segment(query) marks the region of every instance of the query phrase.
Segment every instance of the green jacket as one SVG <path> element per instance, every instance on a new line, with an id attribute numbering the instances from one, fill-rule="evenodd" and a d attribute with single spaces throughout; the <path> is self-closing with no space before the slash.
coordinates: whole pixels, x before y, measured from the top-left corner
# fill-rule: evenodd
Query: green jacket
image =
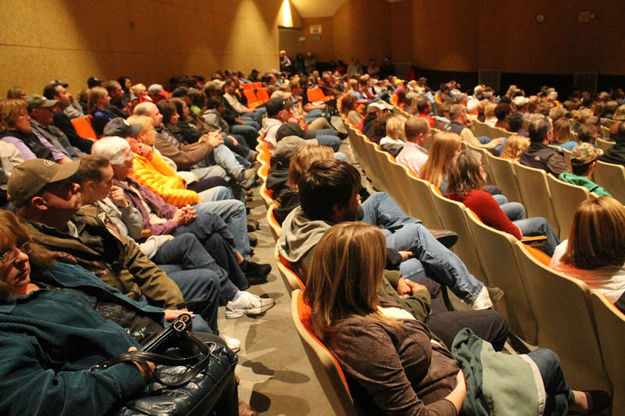
<path id="1" fill-rule="evenodd" d="M 184 301 L 182 294 L 176 283 L 167 276 L 165 272 L 148 259 L 133 241 L 120 235 L 113 235 L 93 214 L 82 212 L 77 212 L 72 219 L 78 230 L 78 238 L 42 224 L 21 219 L 30 236 L 36 241 L 53 251 L 60 251 L 71 255 L 78 264 L 95 274 L 107 284 L 119 290 L 127 296 L 135 300 L 140 300 L 143 294 L 151 305 L 169 309 L 177 309 L 177 305 Z"/>
<path id="2" fill-rule="evenodd" d="M 588 178 L 583 176 L 578 176 L 568 172 L 562 172 L 558 178 L 562 181 L 571 184 L 585 187 L 586 188 L 600 196 L 604 196 L 611 197 L 612 195 L 604 188 L 598 185 L 592 181 Z"/>

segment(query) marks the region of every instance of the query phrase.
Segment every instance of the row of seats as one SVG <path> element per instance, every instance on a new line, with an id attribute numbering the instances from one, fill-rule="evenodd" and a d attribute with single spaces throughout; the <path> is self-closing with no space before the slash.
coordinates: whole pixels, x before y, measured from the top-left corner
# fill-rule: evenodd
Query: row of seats
<path id="1" fill-rule="evenodd" d="M 592 294 L 586 284 L 548 268 L 548 258 L 537 257 L 533 251 L 510 235 L 484 225 L 462 204 L 445 198 L 430 184 L 414 177 L 412 173 L 345 121 L 353 151 L 361 166 L 376 188 L 390 193 L 410 215 L 421 218 L 428 227 L 452 229 L 460 235 L 454 250 L 474 275 L 488 285 L 502 288 L 505 292 L 504 301 L 495 306 L 507 317 L 512 332 L 527 343 L 553 349 L 560 357 L 568 379 L 574 388 L 612 390 L 614 398 L 614 414 L 623 414 L 625 393 L 625 367 L 619 354 L 620 344 L 612 341 L 615 333 L 625 333 L 625 317 L 602 295 Z M 609 314 L 610 318 L 599 323 L 597 317 Z M 546 190 L 550 190 L 548 179 L 541 177 Z M 611 329 L 597 330 L 612 323 Z M 536 194 L 540 194 L 535 188 L 529 188 Z M 574 204 L 567 202 L 564 206 Z"/>
<path id="2" fill-rule="evenodd" d="M 290 267 L 289 263 L 275 251 L 275 263 L 285 283 L 287 289 L 291 296 L 291 312 L 293 321 L 307 356 L 320 383 L 324 388 L 324 392 L 336 414 L 342 416 L 355 416 L 359 414 L 353 402 L 345 376 L 338 362 L 334 356 L 322 342 L 312 332 L 310 320 L 310 308 L 303 300 L 304 283 L 300 278 Z M 266 144 L 260 138 L 256 150 L 258 154 L 257 159 L 261 165 L 258 174 L 262 182 L 259 193 L 267 208 L 267 221 L 276 242 L 281 232 L 281 226 L 276 220 L 272 210 L 278 206 L 276 201 L 272 199 L 272 191 L 267 189 L 266 184 L 267 176 L 270 164 L 270 152 Z"/>

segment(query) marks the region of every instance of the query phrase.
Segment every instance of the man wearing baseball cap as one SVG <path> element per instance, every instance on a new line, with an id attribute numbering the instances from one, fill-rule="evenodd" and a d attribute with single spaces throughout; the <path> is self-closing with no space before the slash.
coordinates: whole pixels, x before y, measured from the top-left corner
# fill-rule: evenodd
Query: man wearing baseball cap
<path id="1" fill-rule="evenodd" d="M 571 153 L 571 161 L 572 173 L 568 172 L 561 173 L 558 178 L 563 181 L 571 184 L 585 187 L 600 196 L 606 196 L 610 197 L 611 195 L 606 189 L 598 185 L 592 181 L 593 174 L 596 166 L 596 161 L 603 153 L 602 149 L 597 149 L 592 144 L 584 142 L 580 144 L 573 149 Z"/>
<path id="2" fill-rule="evenodd" d="M 31 128 L 34 134 L 40 138 L 44 138 L 59 150 L 67 157 L 71 159 L 76 159 L 85 154 L 78 149 L 73 147 L 65 134 L 53 124 L 54 120 L 54 114 L 58 101 L 48 99 L 44 96 L 34 94 L 27 97 L 28 109 L 31 119 Z"/>
<path id="3" fill-rule="evenodd" d="M 173 320 L 179 313 L 179 307 L 184 306 L 184 297 L 176 283 L 142 253 L 136 244 L 127 238 L 113 233 L 90 211 L 80 211 L 81 199 L 80 186 L 72 179 L 80 165 L 80 160 L 61 165 L 44 159 L 31 159 L 17 166 L 8 182 L 8 199 L 17 207 L 17 213 L 29 235 L 36 241 L 57 254 L 60 261 L 78 264 L 95 274 L 105 283 L 118 289 L 127 296 L 136 300 L 147 299 L 150 304 L 166 309 L 165 320 Z M 195 311 L 204 319 L 194 320 L 194 329 L 205 332 L 216 331 L 219 287 L 218 277 L 213 274 L 208 274 L 195 282 L 194 290 L 202 292 L 203 296 L 193 298 L 207 300 L 200 311 Z"/>

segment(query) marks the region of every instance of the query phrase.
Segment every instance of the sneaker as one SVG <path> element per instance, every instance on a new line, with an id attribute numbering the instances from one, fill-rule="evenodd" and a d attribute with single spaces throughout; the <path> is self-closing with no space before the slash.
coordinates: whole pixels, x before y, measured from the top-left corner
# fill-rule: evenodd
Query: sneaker
<path id="1" fill-rule="evenodd" d="M 267 275 L 271 272 L 272 268 L 270 264 L 262 264 L 254 262 L 248 260 L 244 260 L 240 265 L 241 269 L 248 277 L 253 276 L 258 277 L 262 277 Z"/>
<path id="2" fill-rule="evenodd" d="M 262 298 L 246 291 L 241 291 L 235 301 L 229 301 L 226 306 L 226 313 L 225 315 L 227 319 L 237 319 L 245 314 L 252 315 L 258 315 L 272 308 L 275 304 L 275 300 L 271 298 Z"/>
<path id="3" fill-rule="evenodd" d="M 249 169 L 242 169 L 238 177 L 237 182 L 243 189 L 247 190 L 251 188 L 255 183 L 257 176 L 257 168 L 251 168 Z"/>
<path id="4" fill-rule="evenodd" d="M 471 306 L 473 310 L 482 310 L 491 309 L 493 306 L 493 302 L 499 300 L 503 297 L 504 293 L 501 289 L 495 287 L 491 288 L 484 286 Z"/>
<path id="5" fill-rule="evenodd" d="M 251 247 L 256 247 L 258 243 L 258 239 L 257 238 L 252 236 L 248 236 L 249 243 Z"/>
<path id="6" fill-rule="evenodd" d="M 220 333 L 220 337 L 225 343 L 228 347 L 230 349 L 237 354 L 240 350 L 241 344 L 240 340 L 239 340 L 235 338 L 229 337 L 222 333 L 221 335 Z"/>
<path id="7" fill-rule="evenodd" d="M 452 231 L 445 230 L 429 229 L 430 233 L 444 246 L 449 249 L 454 246 L 458 239 L 458 234 Z"/>

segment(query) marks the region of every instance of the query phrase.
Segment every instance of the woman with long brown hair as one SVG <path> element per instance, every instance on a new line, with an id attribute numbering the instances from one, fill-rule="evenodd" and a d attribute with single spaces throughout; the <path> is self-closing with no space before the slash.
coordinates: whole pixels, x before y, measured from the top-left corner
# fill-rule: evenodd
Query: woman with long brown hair
<path id="1" fill-rule="evenodd" d="M 557 270 L 584 281 L 590 288 L 604 294 L 610 301 L 615 302 L 625 293 L 625 207 L 615 199 L 608 197 L 600 197 L 583 201 L 576 210 L 569 238 L 557 247 L 550 265 Z"/>
<path id="2" fill-rule="evenodd" d="M 427 181 L 438 187 L 444 195 L 447 187 L 447 171 L 457 153 L 461 150 L 462 140 L 458 134 L 447 132 L 439 132 L 433 137 L 431 146 L 428 153 L 428 158 L 426 162 L 419 172 L 419 178 Z"/>
<path id="3" fill-rule="evenodd" d="M 484 371 L 483 378 L 475 379 L 475 368 L 465 367 L 471 383 L 466 383 L 465 376 L 454 356 L 430 331 L 425 325 L 411 318 L 405 310 L 395 307 L 381 307 L 376 292 L 382 281 L 386 246 L 384 234 L 374 226 L 356 222 L 344 222 L 331 227 L 320 240 L 314 251 L 304 296 L 311 309 L 311 321 L 313 332 L 333 351 L 346 376 L 355 402 L 364 415 L 415 415 L 420 414 L 457 415 L 461 410 L 466 414 L 476 414 L 478 409 L 495 414 L 499 404 L 497 395 L 490 396 L 486 382 L 495 382 L 493 390 L 505 396 L 508 408 L 541 411 L 538 397 L 544 398 L 544 415 L 565 415 L 570 405 L 572 410 L 588 410 L 589 394 L 571 391 L 567 385 L 557 355 L 548 350 L 539 349 L 527 355 L 527 359 L 492 352 L 490 363 L 482 359 L 479 353 L 474 357 L 476 366 L 487 368 L 497 362 L 505 363 L 505 369 L 498 380 L 490 379 L 494 373 Z M 513 382 L 514 388 L 506 392 L 501 386 Z M 482 342 L 473 334 L 468 334 L 468 338 Z M 522 374 L 528 375 L 527 379 L 518 378 Z M 539 373 L 542 380 L 535 378 Z"/>

